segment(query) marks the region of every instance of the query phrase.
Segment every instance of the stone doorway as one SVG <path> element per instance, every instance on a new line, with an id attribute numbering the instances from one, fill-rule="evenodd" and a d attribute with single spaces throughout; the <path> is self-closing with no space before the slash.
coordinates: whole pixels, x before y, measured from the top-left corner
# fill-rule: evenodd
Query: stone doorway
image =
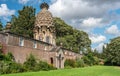
<path id="1" fill-rule="evenodd" d="M 60 53 L 58 58 L 59 64 L 59 68 L 62 68 L 62 62 L 63 58 L 61 54 Z"/>
<path id="2" fill-rule="evenodd" d="M 60 49 L 57 53 L 57 58 L 56 56 L 57 62 L 56 61 L 57 64 L 57 68 L 64 68 L 64 55 L 62 49 Z"/>
<path id="3" fill-rule="evenodd" d="M 50 60 L 50 64 L 53 65 L 53 58 L 51 56 Z"/>

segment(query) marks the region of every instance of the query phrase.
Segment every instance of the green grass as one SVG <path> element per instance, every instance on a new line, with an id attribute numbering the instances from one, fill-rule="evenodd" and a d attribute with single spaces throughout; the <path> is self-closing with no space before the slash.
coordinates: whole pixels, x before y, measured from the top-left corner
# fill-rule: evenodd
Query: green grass
<path id="1" fill-rule="evenodd" d="M 11 74 L 1 75 L 2 76 L 120 76 L 120 67 L 106 66 L 94 66 L 92 67 L 79 68 L 71 69 L 65 69 L 57 70 L 47 71 L 33 72 L 19 73 L 15 74 Z"/>

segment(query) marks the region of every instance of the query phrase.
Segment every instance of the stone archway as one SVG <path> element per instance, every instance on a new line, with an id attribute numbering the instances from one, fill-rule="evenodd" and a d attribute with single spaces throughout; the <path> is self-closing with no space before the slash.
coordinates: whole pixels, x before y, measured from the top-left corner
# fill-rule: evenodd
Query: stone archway
<path id="1" fill-rule="evenodd" d="M 56 67 L 59 68 L 64 68 L 64 55 L 62 49 L 60 49 L 57 53 L 56 60 L 56 64 L 57 62 Z"/>

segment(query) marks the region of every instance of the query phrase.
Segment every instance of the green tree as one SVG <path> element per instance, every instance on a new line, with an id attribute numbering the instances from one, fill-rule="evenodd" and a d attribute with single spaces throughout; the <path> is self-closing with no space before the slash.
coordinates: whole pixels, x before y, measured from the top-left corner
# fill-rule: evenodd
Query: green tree
<path id="1" fill-rule="evenodd" d="M 34 8 L 30 6 L 24 6 L 23 9 L 18 11 L 18 17 L 17 17 L 13 15 L 11 20 L 12 28 L 11 26 L 11 31 L 14 33 L 28 37 L 33 38 L 33 31 L 34 27 L 35 15 L 35 8 Z"/>
<path id="2" fill-rule="evenodd" d="M 107 45 L 106 50 L 105 48 L 103 54 L 106 61 L 106 64 L 115 65 L 120 65 L 120 37 L 119 37 L 112 39 L 110 43 L 108 44 Z"/>
<path id="3" fill-rule="evenodd" d="M 5 56 L 4 61 L 14 61 L 14 55 L 13 57 L 12 53 L 8 52 Z"/>
<path id="4" fill-rule="evenodd" d="M 64 21 L 59 18 L 55 17 L 54 20 L 55 27 L 56 31 L 56 36 L 59 37 L 63 37 L 67 35 L 73 35 L 73 28 L 65 23 Z"/>
<path id="5" fill-rule="evenodd" d="M 87 33 L 82 31 L 76 30 L 78 29 L 74 29 L 69 25 L 64 22 L 64 21 L 59 18 L 56 18 L 55 16 L 54 20 L 56 32 L 56 38 L 57 36 L 56 40 L 56 44 L 59 46 L 62 42 L 64 47 L 65 48 L 70 49 L 74 51 L 75 52 L 79 53 L 80 50 L 84 51 L 84 49 L 90 48 L 91 42 L 89 38 Z"/>
<path id="6" fill-rule="evenodd" d="M 0 21 L 0 31 L 2 31 L 3 27 L 1 20 Z"/>

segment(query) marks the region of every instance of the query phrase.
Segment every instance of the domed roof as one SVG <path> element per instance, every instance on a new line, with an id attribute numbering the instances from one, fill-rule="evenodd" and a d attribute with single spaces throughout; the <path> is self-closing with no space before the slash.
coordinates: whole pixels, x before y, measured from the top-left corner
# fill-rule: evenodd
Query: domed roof
<path id="1" fill-rule="evenodd" d="M 52 15 L 48 10 L 49 7 L 47 3 L 43 3 L 39 6 L 41 7 L 41 11 L 38 13 L 36 17 L 35 26 L 53 26 L 53 19 Z"/>

